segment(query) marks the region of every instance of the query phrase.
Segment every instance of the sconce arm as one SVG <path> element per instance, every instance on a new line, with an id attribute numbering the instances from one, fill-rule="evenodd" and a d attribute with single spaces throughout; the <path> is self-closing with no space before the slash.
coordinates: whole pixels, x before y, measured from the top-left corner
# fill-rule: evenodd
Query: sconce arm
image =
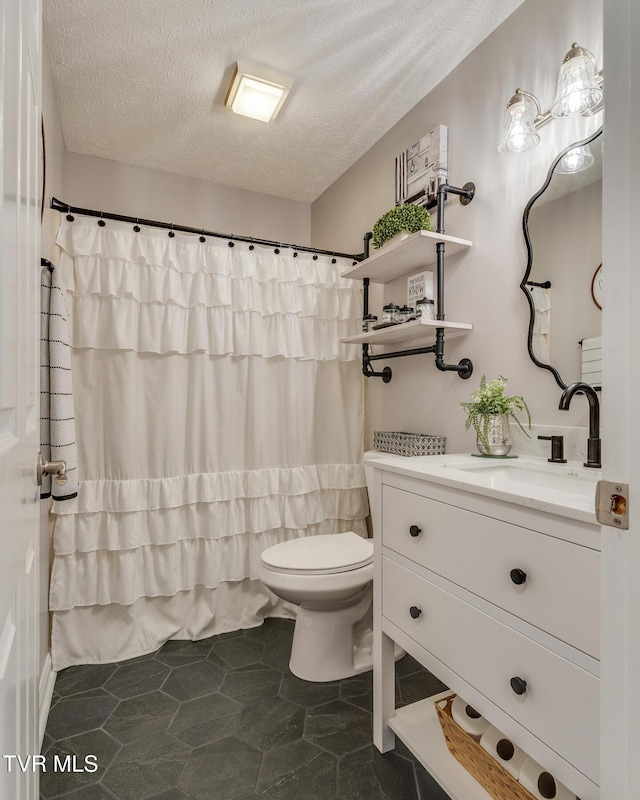
<path id="1" fill-rule="evenodd" d="M 540 104 L 537 98 L 534 94 L 520 88 L 517 88 L 514 94 L 507 104 L 507 108 L 514 103 L 522 102 L 522 99 L 525 97 L 532 101 L 535 105 L 537 114 L 533 122 L 534 128 L 536 129 L 542 126 L 551 120 L 552 116 L 550 110 L 546 112 L 542 112 Z"/>

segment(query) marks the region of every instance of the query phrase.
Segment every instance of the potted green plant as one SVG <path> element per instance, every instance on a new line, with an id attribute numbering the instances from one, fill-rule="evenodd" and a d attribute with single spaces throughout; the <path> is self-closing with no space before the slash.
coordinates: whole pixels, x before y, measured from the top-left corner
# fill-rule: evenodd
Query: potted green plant
<path id="1" fill-rule="evenodd" d="M 403 232 L 411 233 L 422 230 L 430 231 L 430 215 L 428 209 L 412 204 L 405 204 L 393 208 L 381 216 L 373 226 L 373 248 L 378 249 L 397 234 Z"/>
<path id="2" fill-rule="evenodd" d="M 527 428 L 531 429 L 531 417 L 527 404 L 522 396 L 505 394 L 506 379 L 501 376 L 488 384 L 483 374 L 478 389 L 472 393 L 469 401 L 460 403 L 467 413 L 466 429 L 473 427 L 476 433 L 478 451 L 484 456 L 506 456 L 512 448 L 509 420 L 514 419 L 525 435 L 529 435 L 515 412 L 526 412 Z"/>

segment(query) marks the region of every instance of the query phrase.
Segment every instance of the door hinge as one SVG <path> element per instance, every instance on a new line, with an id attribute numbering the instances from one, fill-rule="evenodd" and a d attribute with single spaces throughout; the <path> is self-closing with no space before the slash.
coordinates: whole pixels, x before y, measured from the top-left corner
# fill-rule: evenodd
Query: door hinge
<path id="1" fill-rule="evenodd" d="M 601 525 L 605 525 L 624 530 L 629 529 L 629 485 L 618 482 L 601 480 L 597 483 L 595 504 L 596 508 L 596 518 Z"/>

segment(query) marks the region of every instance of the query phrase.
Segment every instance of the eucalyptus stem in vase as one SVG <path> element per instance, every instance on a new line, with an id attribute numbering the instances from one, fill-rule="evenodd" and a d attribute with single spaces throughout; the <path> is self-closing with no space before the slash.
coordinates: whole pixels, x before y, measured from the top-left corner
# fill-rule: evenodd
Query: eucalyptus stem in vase
<path id="1" fill-rule="evenodd" d="M 507 379 L 501 376 L 488 384 L 483 374 L 478 389 L 472 393 L 469 401 L 461 402 L 461 406 L 467 411 L 466 429 L 473 427 L 476 433 L 478 450 L 482 455 L 495 456 L 504 456 L 508 454 L 512 446 L 509 424 L 509 420 L 513 419 L 528 438 L 529 435 L 515 412 L 522 412 L 526 414 L 527 427 L 531 429 L 531 416 L 526 402 L 522 396 L 505 394 Z"/>

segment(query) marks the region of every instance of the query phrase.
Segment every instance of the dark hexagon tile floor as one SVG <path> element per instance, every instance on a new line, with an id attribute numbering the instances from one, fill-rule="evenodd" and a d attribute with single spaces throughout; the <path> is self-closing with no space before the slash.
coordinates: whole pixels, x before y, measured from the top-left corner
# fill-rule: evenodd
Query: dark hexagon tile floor
<path id="1" fill-rule="evenodd" d="M 450 800 L 401 742 L 392 753 L 381 755 L 371 741 L 372 673 L 324 684 L 307 683 L 290 674 L 288 665 L 294 622 L 269 618 L 262 626 L 197 641 L 171 641 L 152 654 L 116 664 L 71 667 L 58 674 L 42 750 L 47 759 L 47 771 L 41 773 L 41 800 L 309 800 Z M 402 706 L 446 688 L 409 655 L 397 663 L 396 704 Z M 88 754 L 97 757 L 96 772 L 52 770 L 54 760 L 72 759 L 81 769 Z"/>

